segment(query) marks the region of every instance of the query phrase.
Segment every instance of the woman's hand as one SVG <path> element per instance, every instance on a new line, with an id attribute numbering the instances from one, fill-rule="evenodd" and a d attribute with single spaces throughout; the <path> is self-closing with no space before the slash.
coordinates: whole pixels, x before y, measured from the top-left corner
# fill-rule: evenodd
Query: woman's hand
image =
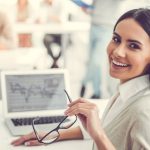
<path id="1" fill-rule="evenodd" d="M 30 146 L 36 146 L 43 145 L 43 144 L 38 142 L 38 140 L 37 140 L 35 135 L 33 131 L 32 133 L 22 136 L 19 138 L 11 142 L 12 145 L 17 146 L 21 145 Z M 44 133 L 41 133 L 40 136 L 43 137 Z"/>
<path id="2" fill-rule="evenodd" d="M 98 107 L 97 108 L 96 104 L 90 102 L 84 99 L 81 98 L 75 101 L 70 104 L 69 103 L 69 107 L 65 112 L 65 114 L 69 116 L 76 115 L 78 116 L 82 123 L 84 127 L 93 139 L 94 139 L 98 136 L 99 136 L 98 134 L 102 132 L 100 131 L 103 131 L 101 127 L 101 123 L 100 123 Z"/>

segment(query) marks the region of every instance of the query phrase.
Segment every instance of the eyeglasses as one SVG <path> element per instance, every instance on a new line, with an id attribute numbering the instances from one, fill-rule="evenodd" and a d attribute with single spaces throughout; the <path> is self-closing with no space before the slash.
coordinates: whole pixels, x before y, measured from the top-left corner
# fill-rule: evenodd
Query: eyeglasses
<path id="1" fill-rule="evenodd" d="M 41 119 L 42 118 L 38 117 L 34 119 L 33 119 L 32 123 L 32 127 L 36 137 L 39 143 L 48 144 L 50 144 L 58 140 L 58 139 L 60 135 L 59 130 L 62 129 L 67 129 L 71 127 L 72 126 L 74 125 L 77 120 L 77 116 L 75 115 L 71 117 L 69 116 L 65 116 L 55 128 L 49 132 L 41 136 L 41 133 L 42 129 L 40 129 L 39 124 L 39 123 Z M 65 93 L 70 103 L 72 102 L 72 101 L 66 90 L 64 90 Z"/>

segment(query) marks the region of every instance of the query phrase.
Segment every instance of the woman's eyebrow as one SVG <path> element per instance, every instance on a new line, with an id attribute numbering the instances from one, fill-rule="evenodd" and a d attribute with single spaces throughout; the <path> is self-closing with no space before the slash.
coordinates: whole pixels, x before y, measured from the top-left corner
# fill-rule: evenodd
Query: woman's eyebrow
<path id="1" fill-rule="evenodd" d="M 126 40 L 129 42 L 139 43 L 137 44 L 144 45 L 142 43 L 137 40 L 131 39 Z M 121 39 L 121 37 L 118 33 L 114 32 L 112 33 Z"/>
<path id="2" fill-rule="evenodd" d="M 126 40 L 129 42 L 139 43 L 138 44 L 142 45 L 142 43 L 136 40 L 130 39 Z"/>
<path id="3" fill-rule="evenodd" d="M 121 37 L 118 33 L 114 32 L 113 33 L 113 34 L 119 37 L 120 39 Z"/>
<path id="4" fill-rule="evenodd" d="M 113 34 L 118 36 L 121 37 L 119 34 L 114 31 Z"/>

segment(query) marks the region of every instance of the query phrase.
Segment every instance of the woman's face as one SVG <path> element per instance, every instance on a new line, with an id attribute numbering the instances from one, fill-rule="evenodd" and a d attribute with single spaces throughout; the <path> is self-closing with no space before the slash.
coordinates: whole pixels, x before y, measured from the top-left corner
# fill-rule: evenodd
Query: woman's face
<path id="1" fill-rule="evenodd" d="M 140 76 L 146 74 L 147 69 L 150 63 L 150 39 L 148 35 L 140 25 L 134 20 L 130 18 L 131 19 L 126 19 L 119 22 L 113 34 L 112 40 L 110 42 L 107 48 L 108 57 L 109 57 L 110 70 L 110 74 L 112 77 L 120 79 L 122 83 L 127 81 L 138 76 Z"/>

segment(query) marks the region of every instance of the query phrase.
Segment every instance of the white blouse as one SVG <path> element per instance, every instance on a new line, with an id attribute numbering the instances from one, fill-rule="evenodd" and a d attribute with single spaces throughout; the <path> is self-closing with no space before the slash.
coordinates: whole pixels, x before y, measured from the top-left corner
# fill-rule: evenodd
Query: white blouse
<path id="1" fill-rule="evenodd" d="M 119 93 L 118 91 L 114 96 L 112 96 L 105 110 L 103 115 L 102 120 L 103 127 L 105 126 L 115 118 L 122 109 L 126 103 L 130 100 L 131 97 L 133 97 L 142 90 L 150 86 L 149 75 L 143 75 L 145 76 L 141 76 L 128 81 L 123 84 L 120 84 L 118 88 Z M 116 97 L 116 99 L 113 98 Z M 144 93 L 147 94 L 149 93 Z M 149 90 L 148 92 L 150 92 Z M 117 94 L 117 98 L 116 96 Z M 111 105 L 111 109 L 110 107 Z"/>
<path id="2" fill-rule="evenodd" d="M 149 94 L 150 94 L 150 86 L 149 75 L 143 75 L 145 76 L 141 76 L 128 81 L 124 83 L 119 85 L 118 87 L 118 91 L 114 96 L 113 95 L 109 101 L 103 114 L 102 120 L 102 124 L 103 128 L 104 128 L 110 124 L 111 123 L 112 123 L 114 118 L 122 112 L 125 105 L 129 104 L 133 101 L 135 101 L 138 97 L 139 99 L 139 93 L 144 90 L 144 94 L 142 96 Z M 83 132 L 84 139 L 88 137 L 86 132 L 85 132 L 82 127 L 81 129 Z M 95 144 L 93 144 L 93 150 L 97 150 L 97 148 Z"/>

